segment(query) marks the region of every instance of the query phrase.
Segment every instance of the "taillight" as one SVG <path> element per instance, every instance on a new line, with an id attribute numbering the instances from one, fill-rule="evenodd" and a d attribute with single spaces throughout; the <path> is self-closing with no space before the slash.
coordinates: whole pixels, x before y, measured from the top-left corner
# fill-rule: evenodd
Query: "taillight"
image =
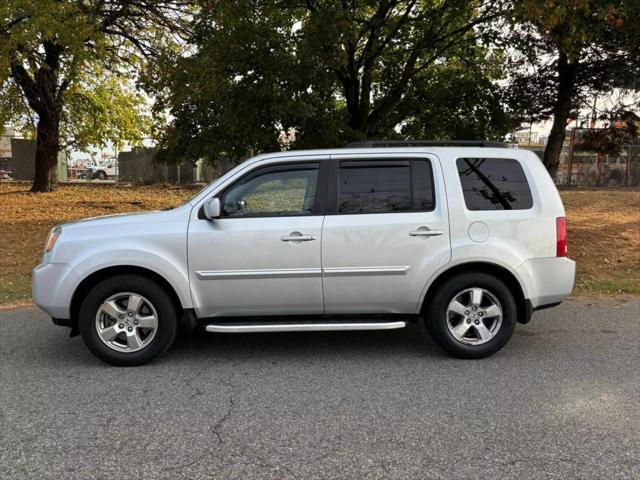
<path id="1" fill-rule="evenodd" d="M 567 224 L 566 217 L 557 217 L 556 222 L 556 246 L 557 244 L 556 255 L 558 257 L 567 257 Z"/>

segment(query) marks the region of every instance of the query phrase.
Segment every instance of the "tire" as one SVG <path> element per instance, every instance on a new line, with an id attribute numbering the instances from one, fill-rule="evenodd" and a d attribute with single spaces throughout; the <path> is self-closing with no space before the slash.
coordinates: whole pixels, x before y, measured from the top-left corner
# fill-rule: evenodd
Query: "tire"
<path id="1" fill-rule="evenodd" d="M 517 319 L 517 307 L 513 295 L 504 282 L 492 275 L 479 272 L 472 272 L 454 276 L 443 283 L 435 293 L 425 311 L 425 319 L 427 331 L 436 344 L 451 355 L 459 358 L 472 359 L 485 358 L 495 353 L 505 345 L 513 333 Z M 477 303 L 477 298 L 481 298 L 481 303 Z"/>
<path id="2" fill-rule="evenodd" d="M 107 178 L 107 176 L 105 172 L 103 171 L 98 171 L 96 175 L 99 180 L 106 180 Z"/>
<path id="3" fill-rule="evenodd" d="M 93 287 L 84 300 L 79 311 L 78 324 L 80 333 L 87 347 L 95 356 L 112 365 L 121 366 L 134 366 L 149 362 L 164 353 L 174 342 L 178 327 L 178 313 L 167 291 L 152 280 L 138 275 L 118 275 L 104 280 Z"/>

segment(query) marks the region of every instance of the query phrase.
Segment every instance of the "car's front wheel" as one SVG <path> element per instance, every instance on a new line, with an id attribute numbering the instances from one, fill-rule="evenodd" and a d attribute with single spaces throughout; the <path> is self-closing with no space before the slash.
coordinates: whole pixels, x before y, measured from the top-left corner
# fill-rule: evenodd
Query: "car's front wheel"
<path id="1" fill-rule="evenodd" d="M 452 355 L 462 358 L 483 358 L 493 354 L 503 347 L 512 335 L 517 319 L 517 310 L 514 296 L 504 282 L 492 275 L 479 272 L 473 272 L 452 277 L 441 285 L 426 308 L 426 324 L 428 332 L 438 345 Z"/>
<path id="2" fill-rule="evenodd" d="M 104 280 L 95 286 L 84 299 L 79 311 L 78 326 L 83 339 L 89 350 L 101 359 L 113 365 L 130 366 L 143 364 L 159 356 L 170 347 L 176 337 L 178 316 L 174 305 L 165 289 L 147 278 L 135 275 L 119 275 Z"/>

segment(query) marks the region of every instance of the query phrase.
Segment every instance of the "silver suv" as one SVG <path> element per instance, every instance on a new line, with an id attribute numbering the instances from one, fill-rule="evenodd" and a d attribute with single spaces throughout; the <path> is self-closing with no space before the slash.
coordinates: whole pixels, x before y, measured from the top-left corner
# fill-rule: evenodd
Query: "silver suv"
<path id="1" fill-rule="evenodd" d="M 141 365 L 169 349 L 179 328 L 199 328 L 218 333 L 392 329 L 405 327 L 408 322 L 424 322 L 434 341 L 453 356 L 476 359 L 496 353 L 509 339 L 517 322 L 528 323 L 533 311 L 556 305 L 572 292 L 576 264 L 566 257 L 566 219 L 561 199 L 547 171 L 534 153 L 485 142 L 415 142 L 409 147 L 388 142 L 335 150 L 293 151 L 261 155 L 244 162 L 203 189 L 178 208 L 167 211 L 97 218 L 56 226 L 48 238 L 42 262 L 32 273 L 35 304 L 53 317 L 53 322 L 81 334 L 89 350 L 112 365 Z"/>

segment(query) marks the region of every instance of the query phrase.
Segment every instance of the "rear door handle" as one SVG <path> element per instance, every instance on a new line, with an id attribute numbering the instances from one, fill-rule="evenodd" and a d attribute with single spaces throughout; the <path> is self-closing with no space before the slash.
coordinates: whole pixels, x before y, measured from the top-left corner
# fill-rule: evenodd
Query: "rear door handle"
<path id="1" fill-rule="evenodd" d="M 429 237 L 443 235 L 444 232 L 441 230 L 432 230 L 427 227 L 421 227 L 417 229 L 417 230 L 409 232 L 409 235 L 415 237 Z"/>
<path id="2" fill-rule="evenodd" d="M 290 235 L 281 237 L 282 242 L 283 241 L 290 242 L 294 242 L 311 241 L 316 240 L 316 236 L 312 235 L 304 235 L 298 232 L 292 232 Z"/>

